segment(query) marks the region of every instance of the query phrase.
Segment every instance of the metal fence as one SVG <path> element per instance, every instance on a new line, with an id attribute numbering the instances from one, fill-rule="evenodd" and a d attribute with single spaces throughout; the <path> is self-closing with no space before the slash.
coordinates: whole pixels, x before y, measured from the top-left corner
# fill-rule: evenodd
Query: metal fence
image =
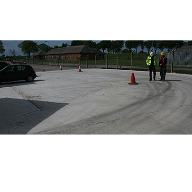
<path id="1" fill-rule="evenodd" d="M 192 67 L 192 52 L 180 52 L 174 51 L 174 56 L 172 60 L 172 51 L 168 52 L 165 52 L 165 56 L 167 57 L 167 65 L 170 66 L 171 66 L 173 59 L 173 66 L 190 67 Z M 104 67 L 107 65 L 111 65 L 108 67 L 113 68 L 121 68 L 121 64 L 122 63 L 120 59 L 117 59 L 115 62 L 114 58 L 112 61 L 109 57 L 108 59 L 108 63 L 106 65 L 106 57 L 103 61 L 102 59 L 102 63 L 98 63 L 94 61 L 83 61 L 81 64 L 81 65 L 87 67 L 89 64 L 89 67 Z M 79 63 L 77 62 L 71 62 L 69 63 L 65 61 L 52 60 L 48 61 L 43 60 L 27 59 L 25 61 L 30 64 L 36 64 L 55 65 L 60 65 L 60 64 L 67 67 L 69 66 L 71 67 L 75 67 L 79 65 Z M 124 60 L 123 62 L 127 62 L 127 66 L 122 66 L 122 67 L 126 67 L 128 68 L 132 65 L 129 63 L 128 65 L 128 63 L 130 60 L 130 58 L 128 58 L 129 54 L 127 54 L 127 61 Z M 157 65 L 159 62 L 159 60 L 161 56 L 161 52 L 159 50 L 157 53 Z M 118 66 L 116 66 L 116 63 L 118 63 Z M 135 56 L 134 58 L 134 63 L 135 61 Z M 146 61 L 141 61 L 144 62 Z"/>
<path id="2" fill-rule="evenodd" d="M 188 67 L 192 67 L 192 52 L 179 52 L 175 51 L 174 54 L 173 65 L 175 66 Z M 172 52 L 167 52 L 168 53 L 165 53 L 166 58 L 167 56 L 167 64 L 170 65 L 171 65 L 172 61 Z M 158 60 L 160 57 L 160 52 L 158 55 Z"/>

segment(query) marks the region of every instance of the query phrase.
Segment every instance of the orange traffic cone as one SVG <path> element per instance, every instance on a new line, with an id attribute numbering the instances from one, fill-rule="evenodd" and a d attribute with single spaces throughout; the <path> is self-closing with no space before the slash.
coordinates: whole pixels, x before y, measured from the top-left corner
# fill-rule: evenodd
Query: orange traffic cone
<path id="1" fill-rule="evenodd" d="M 83 72 L 81 70 L 81 68 L 79 63 L 79 72 Z"/>
<path id="2" fill-rule="evenodd" d="M 137 85 L 139 83 L 136 83 L 134 73 L 132 73 L 131 78 L 131 83 L 128 84 L 132 85 Z"/>
<path id="3" fill-rule="evenodd" d="M 45 71 L 44 64 L 43 66 L 43 70 L 41 71 Z"/>
<path id="4" fill-rule="evenodd" d="M 60 65 L 60 70 L 62 70 L 61 63 Z"/>

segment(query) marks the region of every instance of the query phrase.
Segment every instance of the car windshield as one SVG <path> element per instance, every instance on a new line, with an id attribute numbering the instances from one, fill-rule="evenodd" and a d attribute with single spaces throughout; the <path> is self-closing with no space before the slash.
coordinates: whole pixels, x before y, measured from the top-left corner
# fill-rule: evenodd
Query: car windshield
<path id="1" fill-rule="evenodd" d="M 5 66 L 5 67 L 1 69 L 1 71 L 5 70 L 8 71 L 13 71 L 14 66 Z"/>
<path id="2" fill-rule="evenodd" d="M 0 71 L 2 71 L 6 68 L 8 67 L 6 65 L 4 68 L 0 69 Z"/>

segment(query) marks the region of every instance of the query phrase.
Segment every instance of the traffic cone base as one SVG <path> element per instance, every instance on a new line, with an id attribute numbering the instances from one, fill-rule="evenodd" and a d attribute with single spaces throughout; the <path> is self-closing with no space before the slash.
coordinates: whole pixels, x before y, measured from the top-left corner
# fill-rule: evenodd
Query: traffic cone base
<path id="1" fill-rule="evenodd" d="M 77 72 L 83 72 L 81 70 L 80 63 L 79 65 L 79 71 Z"/>
<path id="2" fill-rule="evenodd" d="M 43 70 L 41 71 L 45 71 L 44 64 L 43 66 Z"/>
<path id="3" fill-rule="evenodd" d="M 133 85 L 137 85 L 139 83 L 136 83 L 134 73 L 132 73 L 131 78 L 131 83 L 129 83 L 127 84 Z"/>

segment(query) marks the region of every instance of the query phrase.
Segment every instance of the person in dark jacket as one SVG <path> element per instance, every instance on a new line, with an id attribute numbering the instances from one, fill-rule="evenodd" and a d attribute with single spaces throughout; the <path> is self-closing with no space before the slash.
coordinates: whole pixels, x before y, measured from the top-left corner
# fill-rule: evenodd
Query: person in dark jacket
<path id="1" fill-rule="evenodd" d="M 159 62 L 160 70 L 160 74 L 161 78 L 160 81 L 165 81 L 166 71 L 167 62 L 167 58 L 165 57 L 164 52 L 161 52 L 161 56 Z"/>
<path id="2" fill-rule="evenodd" d="M 149 67 L 149 78 L 150 76 L 149 81 L 153 80 L 152 79 L 152 71 L 153 73 L 153 78 L 155 81 L 156 73 L 156 67 L 155 67 L 157 63 L 156 55 L 155 57 L 153 52 L 150 52 L 150 56 L 147 57 L 146 63 Z"/>

